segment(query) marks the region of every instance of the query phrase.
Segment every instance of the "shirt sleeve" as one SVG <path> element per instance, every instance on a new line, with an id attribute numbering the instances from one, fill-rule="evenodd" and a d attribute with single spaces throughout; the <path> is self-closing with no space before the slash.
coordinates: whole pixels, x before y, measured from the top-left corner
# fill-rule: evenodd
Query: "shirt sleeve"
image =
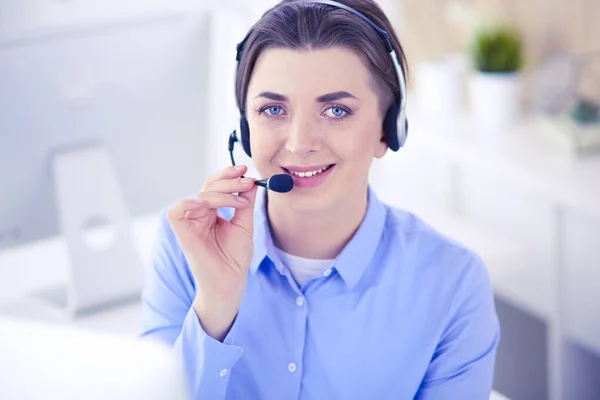
<path id="1" fill-rule="evenodd" d="M 243 353 L 241 348 L 234 345 L 236 330 L 235 322 L 222 343 L 214 339 L 205 333 L 192 306 L 195 295 L 195 289 L 192 276 L 184 256 L 175 238 L 164 212 L 161 217 L 160 226 L 142 295 L 142 338 L 156 339 L 171 345 L 185 374 L 191 398 L 221 399 L 225 398 L 231 370 Z"/>
<path id="2" fill-rule="evenodd" d="M 460 399 L 487 400 L 491 394 L 496 350 L 500 337 L 500 329 L 494 303 L 493 293 L 487 272 L 481 260 L 475 256 L 471 256 L 457 283 L 454 299 L 450 310 L 448 323 L 434 354 L 415 399 L 422 400 Z"/>

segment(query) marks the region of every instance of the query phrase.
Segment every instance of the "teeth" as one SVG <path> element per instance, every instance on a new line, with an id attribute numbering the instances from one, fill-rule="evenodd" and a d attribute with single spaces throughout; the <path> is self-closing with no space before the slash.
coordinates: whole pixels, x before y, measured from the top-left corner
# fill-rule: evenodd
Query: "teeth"
<path id="1" fill-rule="evenodd" d="M 313 176 L 321 173 L 328 169 L 328 167 L 326 167 L 318 170 L 305 172 L 294 172 L 290 171 L 291 174 L 301 177 L 311 177 Z"/>

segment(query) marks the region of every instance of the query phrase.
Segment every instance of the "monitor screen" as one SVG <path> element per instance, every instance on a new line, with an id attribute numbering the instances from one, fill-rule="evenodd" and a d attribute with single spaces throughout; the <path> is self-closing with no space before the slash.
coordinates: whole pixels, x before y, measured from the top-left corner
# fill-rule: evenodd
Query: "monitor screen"
<path id="1" fill-rule="evenodd" d="M 209 100 L 208 94 L 209 13 L 189 18 L 183 13 L 179 16 L 167 16 L 134 23 L 111 24 L 75 30 L 57 30 L 35 37 L 0 41 L 0 249 L 59 234 L 51 159 L 54 153 L 89 144 L 102 144 L 107 149 L 129 211 L 134 217 L 157 212 L 183 196 L 196 192 L 205 180 L 205 149 Z M 223 155 L 227 157 L 225 145 L 229 132 L 223 131 Z"/>

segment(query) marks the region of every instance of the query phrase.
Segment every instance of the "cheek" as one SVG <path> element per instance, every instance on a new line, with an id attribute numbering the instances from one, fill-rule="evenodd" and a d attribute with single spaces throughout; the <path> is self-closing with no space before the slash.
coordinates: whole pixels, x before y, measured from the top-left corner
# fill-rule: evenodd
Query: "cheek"
<path id="1" fill-rule="evenodd" d="M 379 142 L 379 133 L 374 131 L 376 125 L 371 123 L 372 124 L 365 124 L 349 133 L 342 138 L 335 138 L 336 142 L 335 146 L 339 155 L 347 161 L 364 163 L 368 164 L 374 155 L 376 146 Z"/>
<path id="2" fill-rule="evenodd" d="M 282 146 L 278 143 L 280 135 L 273 131 L 273 130 L 259 124 L 254 124 L 250 123 L 250 142 L 254 163 L 259 165 L 267 163 L 275 156 L 281 147 Z"/>

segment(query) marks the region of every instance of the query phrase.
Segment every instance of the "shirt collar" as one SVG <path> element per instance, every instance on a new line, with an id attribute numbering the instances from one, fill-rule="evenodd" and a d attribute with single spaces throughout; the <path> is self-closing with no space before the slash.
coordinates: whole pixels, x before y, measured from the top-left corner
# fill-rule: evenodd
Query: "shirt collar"
<path id="1" fill-rule="evenodd" d="M 267 190 L 262 190 L 260 189 L 256 196 L 254 211 L 254 234 L 253 238 L 254 244 L 254 248 L 253 257 L 250 264 L 249 270 L 254 274 L 259 268 L 267 255 L 272 260 L 280 271 L 281 262 L 275 250 L 268 220 L 266 206 L 266 194 Z"/>
<path id="2" fill-rule="evenodd" d="M 335 263 L 335 268 L 346 284 L 349 289 L 353 288 L 358 282 L 373 258 L 381 240 L 386 218 L 386 208 L 379 200 L 370 186 L 368 188 L 367 209 L 364 217 L 356 232 L 337 257 Z M 266 204 L 266 190 L 257 193 L 254 212 L 254 252 L 250 266 L 250 270 L 254 275 L 267 256 L 272 260 L 278 270 L 283 273 L 281 261 L 278 256 L 274 246 L 267 215 Z"/>
<path id="3" fill-rule="evenodd" d="M 364 217 L 356 232 L 340 253 L 336 259 L 335 268 L 344 280 L 348 288 L 352 289 L 358 282 L 371 262 L 380 243 L 385 224 L 386 216 L 386 209 L 383 203 L 381 203 L 370 186 L 368 188 L 367 209 Z"/>

